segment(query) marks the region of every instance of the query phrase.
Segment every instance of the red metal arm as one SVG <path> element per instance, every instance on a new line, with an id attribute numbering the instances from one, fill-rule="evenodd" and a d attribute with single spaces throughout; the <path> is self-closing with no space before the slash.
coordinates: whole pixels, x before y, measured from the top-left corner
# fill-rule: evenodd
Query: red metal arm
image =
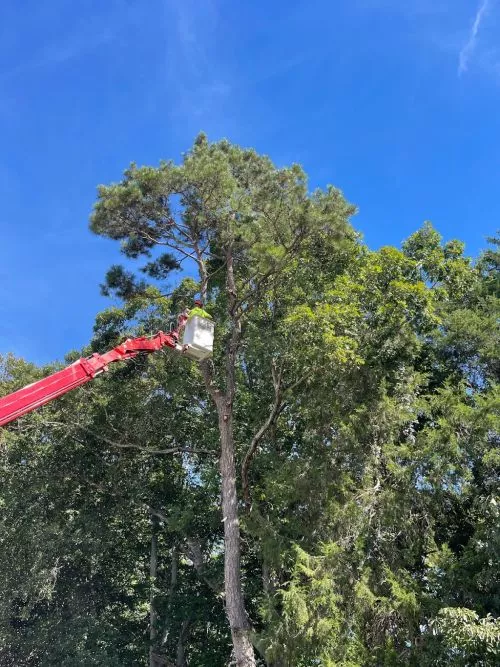
<path id="1" fill-rule="evenodd" d="M 166 347 L 182 350 L 181 346 L 177 343 L 178 335 L 176 331 L 167 334 L 160 332 L 151 338 L 143 337 L 130 339 L 101 355 L 96 353 L 87 358 L 81 358 L 66 368 L 0 399 L 0 427 L 28 413 L 75 388 L 87 383 L 100 373 L 107 370 L 108 364 L 132 358 L 141 353 L 151 353 Z M 180 325 L 184 324 L 184 320 L 179 322 Z"/>

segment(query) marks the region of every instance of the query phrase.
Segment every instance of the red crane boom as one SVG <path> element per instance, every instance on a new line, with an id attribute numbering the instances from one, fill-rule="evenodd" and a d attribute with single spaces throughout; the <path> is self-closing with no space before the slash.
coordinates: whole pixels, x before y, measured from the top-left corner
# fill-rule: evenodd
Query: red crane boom
<path id="1" fill-rule="evenodd" d="M 183 347 L 178 342 L 178 335 L 177 331 L 166 334 L 161 331 L 151 337 L 140 337 L 127 340 L 104 354 L 95 354 L 86 358 L 81 358 L 64 369 L 6 396 L 0 398 L 0 427 L 44 405 L 50 401 L 90 381 L 99 374 L 107 370 L 110 363 L 130 359 L 142 353 L 151 353 L 167 347 L 183 352 Z M 182 326 L 187 318 L 180 316 L 178 325 Z"/>

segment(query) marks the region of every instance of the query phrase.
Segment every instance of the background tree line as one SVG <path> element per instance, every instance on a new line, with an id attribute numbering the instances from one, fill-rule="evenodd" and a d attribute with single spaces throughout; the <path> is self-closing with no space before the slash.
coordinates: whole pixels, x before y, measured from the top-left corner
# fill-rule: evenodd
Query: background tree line
<path id="1" fill-rule="evenodd" d="M 500 654 L 499 591 L 499 340 L 500 254 L 498 238 L 476 261 L 466 256 L 459 240 L 445 243 L 428 222 L 398 248 L 368 249 L 350 222 L 355 210 L 335 187 L 310 192 L 301 167 L 276 168 L 268 158 L 226 142 L 211 143 L 201 134 L 179 165 L 166 161 L 157 168 L 130 166 L 119 183 L 100 187 L 91 222 L 92 231 L 119 241 L 128 265 L 110 267 L 103 289 L 116 304 L 97 316 L 92 340 L 83 354 L 104 350 L 129 336 L 165 330 L 198 293 L 217 323 L 214 360 L 198 364 L 170 353 L 138 358 L 3 430 L 0 438 L 0 664 L 6 667 L 119 665 L 184 666 L 267 665 L 271 667 L 391 665 L 495 665 Z M 9 355 L 1 358 L 0 393 L 5 394 L 50 372 Z"/>

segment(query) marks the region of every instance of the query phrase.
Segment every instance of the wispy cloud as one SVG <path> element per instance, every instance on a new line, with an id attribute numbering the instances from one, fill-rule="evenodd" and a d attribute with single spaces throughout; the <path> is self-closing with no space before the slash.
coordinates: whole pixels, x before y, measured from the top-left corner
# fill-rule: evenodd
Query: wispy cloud
<path id="1" fill-rule="evenodd" d="M 5 83 L 28 74 L 49 70 L 87 56 L 120 37 L 125 24 L 131 20 L 131 8 L 126 0 L 108 0 L 101 9 L 98 2 L 91 0 L 81 0 L 80 5 L 81 15 L 75 13 L 65 0 L 51 0 L 51 3 L 38 3 L 26 18 L 20 10 L 13 11 L 7 22 L 0 26 L 0 59 L 7 64 L 0 72 L 0 83 Z"/>
<path id="2" fill-rule="evenodd" d="M 190 118 L 198 124 L 201 117 L 206 123 L 216 114 L 231 95 L 232 87 L 228 79 L 226 65 L 217 57 L 217 42 L 219 35 L 220 10 L 218 0 L 206 0 L 202 4 L 197 0 L 184 0 L 180 2 L 170 0 L 166 5 L 165 21 L 166 33 L 166 74 L 169 87 L 175 94 L 177 102 L 174 114 Z"/>
<path id="3" fill-rule="evenodd" d="M 410 17 L 429 16 L 439 15 L 447 12 L 449 8 L 449 4 L 450 0 L 352 0 L 352 4 L 360 8 L 364 11 L 368 10 L 377 11 L 388 11 L 403 14 Z"/>
<path id="4" fill-rule="evenodd" d="M 479 30 L 490 5 L 490 0 L 482 0 L 475 16 L 469 36 L 467 41 L 461 50 L 459 56 L 458 74 L 461 75 L 467 71 L 470 60 L 474 52 L 476 47 Z"/>
<path id="5" fill-rule="evenodd" d="M 5 81 L 30 72 L 63 64 L 86 54 L 101 46 L 113 40 L 114 35 L 110 30 L 102 29 L 98 31 L 87 30 L 77 33 L 72 34 L 60 41 L 45 45 L 36 55 L 31 58 L 19 63 L 7 71 L 0 72 L 0 80 Z"/>

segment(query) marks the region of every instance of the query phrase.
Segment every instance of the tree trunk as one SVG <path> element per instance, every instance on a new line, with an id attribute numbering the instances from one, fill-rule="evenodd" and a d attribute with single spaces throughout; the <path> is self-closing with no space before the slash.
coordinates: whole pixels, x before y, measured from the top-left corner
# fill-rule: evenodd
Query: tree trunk
<path id="1" fill-rule="evenodd" d="M 176 667 L 187 667 L 187 662 L 186 660 L 184 643 L 189 631 L 190 623 L 191 623 L 189 619 L 183 621 L 181 628 L 177 645 L 176 658 Z"/>
<path id="2" fill-rule="evenodd" d="M 238 504 L 236 484 L 236 472 L 232 426 L 232 408 L 224 399 L 218 401 L 221 448 L 220 464 L 225 551 L 224 560 L 225 602 L 232 638 L 234 657 L 237 667 L 255 667 L 255 658 L 253 648 L 250 638 L 250 625 L 245 610 L 241 579 L 240 554 L 240 532 L 238 514 Z"/>
<path id="3" fill-rule="evenodd" d="M 171 555 L 171 568 L 170 585 L 168 595 L 168 602 L 163 624 L 163 629 L 161 641 L 161 646 L 164 647 L 167 642 L 170 631 L 171 615 L 174 604 L 174 597 L 177 584 L 178 570 L 178 544 L 173 545 Z"/>
<path id="4" fill-rule="evenodd" d="M 241 550 L 239 521 L 233 429 L 233 403 L 236 391 L 236 357 L 241 338 L 241 321 L 236 312 L 237 306 L 237 295 L 233 261 L 233 246 L 229 243 L 226 253 L 226 267 L 227 271 L 226 286 L 228 297 L 228 312 L 232 325 L 232 331 L 226 350 L 226 394 L 215 386 L 209 364 L 205 362 L 201 366 L 207 389 L 217 407 L 221 448 L 220 463 L 222 510 L 224 526 L 224 570 L 225 608 L 231 630 L 234 660 L 237 667 L 255 667 L 255 656 L 250 637 L 251 628 L 245 610 L 241 578 L 240 554 Z M 208 278 L 204 261 L 197 252 L 202 292 L 206 292 Z"/>
<path id="5" fill-rule="evenodd" d="M 155 655 L 155 647 L 157 635 L 157 615 L 155 607 L 155 594 L 157 570 L 157 521 L 156 517 L 152 516 L 152 532 L 150 558 L 150 638 L 149 661 L 149 667 L 157 667 L 157 661 Z"/>

